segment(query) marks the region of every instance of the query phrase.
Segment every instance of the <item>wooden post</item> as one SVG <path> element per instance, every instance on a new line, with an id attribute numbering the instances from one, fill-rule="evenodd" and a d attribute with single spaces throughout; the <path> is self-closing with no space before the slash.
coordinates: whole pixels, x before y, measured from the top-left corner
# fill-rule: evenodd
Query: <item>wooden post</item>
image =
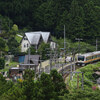
<path id="1" fill-rule="evenodd" d="M 77 89 L 79 89 L 79 73 L 77 76 Z"/>

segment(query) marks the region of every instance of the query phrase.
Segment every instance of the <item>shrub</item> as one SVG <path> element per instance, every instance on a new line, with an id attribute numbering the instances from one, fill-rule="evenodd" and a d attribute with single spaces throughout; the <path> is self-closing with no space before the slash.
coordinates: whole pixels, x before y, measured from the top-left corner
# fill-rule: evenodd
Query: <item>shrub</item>
<path id="1" fill-rule="evenodd" d="M 5 65 L 5 61 L 4 58 L 0 58 L 0 69 L 3 69 Z"/>

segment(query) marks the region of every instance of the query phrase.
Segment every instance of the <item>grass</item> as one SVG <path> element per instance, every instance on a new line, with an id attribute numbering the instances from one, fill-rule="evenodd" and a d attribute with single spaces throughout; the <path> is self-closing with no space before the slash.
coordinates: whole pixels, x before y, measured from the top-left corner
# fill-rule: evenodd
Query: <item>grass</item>
<path id="1" fill-rule="evenodd" d="M 0 70 L 0 72 L 10 71 L 8 70 L 13 67 L 18 67 L 16 66 L 20 63 L 16 62 L 11 62 L 10 61 L 9 66 L 5 66 L 5 68 Z"/>
<path id="2" fill-rule="evenodd" d="M 17 34 L 15 38 L 19 44 L 20 42 L 22 38 L 23 37 L 19 37 Z"/>

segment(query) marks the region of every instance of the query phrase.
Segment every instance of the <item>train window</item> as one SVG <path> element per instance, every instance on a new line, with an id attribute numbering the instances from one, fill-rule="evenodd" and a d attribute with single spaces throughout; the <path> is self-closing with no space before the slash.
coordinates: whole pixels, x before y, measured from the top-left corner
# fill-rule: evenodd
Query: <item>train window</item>
<path id="1" fill-rule="evenodd" d="M 84 56 L 78 56 L 78 61 L 84 61 Z"/>
<path id="2" fill-rule="evenodd" d="M 90 60 L 94 58 L 91 56 L 92 57 L 87 57 L 86 60 Z"/>
<path id="3" fill-rule="evenodd" d="M 96 55 L 94 56 L 93 57 L 93 58 L 97 58 L 97 55 Z"/>
<path id="4" fill-rule="evenodd" d="M 100 57 L 100 55 L 97 55 L 97 57 Z"/>

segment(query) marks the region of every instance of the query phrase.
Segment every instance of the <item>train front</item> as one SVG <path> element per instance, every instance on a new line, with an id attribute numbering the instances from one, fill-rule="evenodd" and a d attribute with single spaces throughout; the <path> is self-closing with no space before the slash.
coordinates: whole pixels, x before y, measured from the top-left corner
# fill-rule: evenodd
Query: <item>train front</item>
<path id="1" fill-rule="evenodd" d="M 79 55 L 78 54 L 77 59 L 76 65 L 80 66 L 84 66 L 85 65 L 84 60 L 85 62 L 85 56 L 81 55 Z"/>

